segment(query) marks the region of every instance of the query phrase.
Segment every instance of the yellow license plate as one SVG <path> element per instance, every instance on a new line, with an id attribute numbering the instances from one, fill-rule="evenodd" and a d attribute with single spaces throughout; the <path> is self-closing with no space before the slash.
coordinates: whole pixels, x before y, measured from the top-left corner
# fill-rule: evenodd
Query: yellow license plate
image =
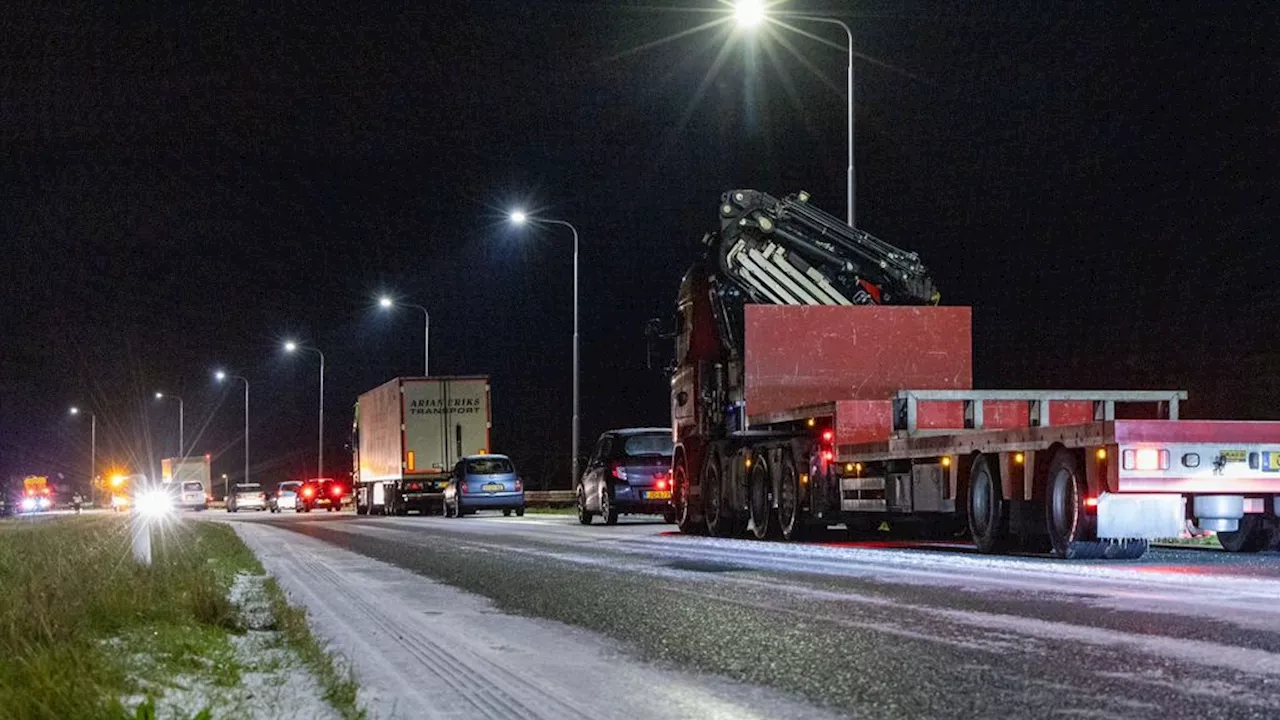
<path id="1" fill-rule="evenodd" d="M 645 491 L 645 499 L 656 500 L 667 500 L 671 499 L 671 491 Z"/>
<path id="2" fill-rule="evenodd" d="M 1222 450 L 1220 457 L 1226 462 L 1245 462 L 1247 459 L 1247 452 L 1243 450 Z"/>
<path id="3" fill-rule="evenodd" d="M 486 492 L 493 492 L 502 491 L 506 488 L 503 484 L 499 483 L 489 483 L 484 485 L 483 485 L 482 489 Z"/>

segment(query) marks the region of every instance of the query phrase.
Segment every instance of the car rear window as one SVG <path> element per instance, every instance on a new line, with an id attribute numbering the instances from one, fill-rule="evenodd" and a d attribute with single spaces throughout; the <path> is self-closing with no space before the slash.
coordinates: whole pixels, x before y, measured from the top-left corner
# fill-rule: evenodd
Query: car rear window
<path id="1" fill-rule="evenodd" d="M 514 473 L 514 469 L 512 463 L 507 458 L 484 458 L 482 459 L 475 459 L 467 461 L 466 470 L 468 474 L 479 475 L 504 474 Z"/>
<path id="2" fill-rule="evenodd" d="M 652 434 L 639 434 L 626 437 L 623 446 L 623 455 L 628 456 L 655 456 L 672 457 L 674 450 L 674 443 L 670 434 L 665 433 L 661 434 L 654 433 Z"/>
<path id="3" fill-rule="evenodd" d="M 183 491 L 190 492 L 199 492 L 204 490 L 203 485 L 197 481 L 187 481 L 182 484 Z"/>
<path id="4" fill-rule="evenodd" d="M 235 486 L 236 488 L 236 492 L 262 492 L 262 487 L 257 484 L 240 484 Z"/>

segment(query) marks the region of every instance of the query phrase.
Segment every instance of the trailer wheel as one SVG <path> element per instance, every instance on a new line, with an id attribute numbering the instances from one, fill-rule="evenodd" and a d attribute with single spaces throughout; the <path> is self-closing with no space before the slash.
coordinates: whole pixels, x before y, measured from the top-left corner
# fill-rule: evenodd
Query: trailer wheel
<path id="1" fill-rule="evenodd" d="M 1238 529 L 1231 532 L 1218 532 L 1217 536 L 1223 548 L 1229 552 L 1238 553 L 1254 553 L 1264 550 L 1270 545 L 1271 535 L 1270 528 L 1261 515 L 1255 514 L 1246 514 L 1240 519 Z"/>
<path id="2" fill-rule="evenodd" d="M 799 474 L 792 453 L 784 449 L 781 462 L 778 508 L 779 529 L 783 538 L 789 541 L 801 539 L 804 529 L 803 521 L 801 517 L 801 491 Z"/>
<path id="3" fill-rule="evenodd" d="M 989 554 L 1003 551 L 1007 543 L 1007 503 L 1003 496 L 1002 487 L 998 473 L 994 471 L 987 456 L 980 456 L 973 463 L 970 475 L 968 506 L 968 519 L 972 539 L 980 552 Z"/>
<path id="4" fill-rule="evenodd" d="M 680 532 L 684 534 L 700 534 L 704 527 L 695 521 L 688 499 L 689 487 L 689 478 L 686 457 L 682 455 L 673 465 L 673 495 L 672 502 L 674 519 Z"/>
<path id="5" fill-rule="evenodd" d="M 1107 557 L 1107 546 L 1117 543 L 1099 542 L 1096 536 L 1096 518 L 1086 509 L 1087 483 L 1080 473 L 1077 455 L 1073 450 L 1059 449 L 1054 455 L 1049 465 L 1045 502 L 1046 518 L 1046 527 L 1054 556 L 1063 559 L 1090 559 Z M 1120 548 L 1112 551 L 1115 557 L 1127 554 Z"/>
<path id="6" fill-rule="evenodd" d="M 769 539 L 773 533 L 774 525 L 772 521 L 773 509 L 773 495 L 770 469 L 764 453 L 755 454 L 755 460 L 750 469 L 748 479 L 748 503 L 751 535 L 756 539 L 761 540 Z"/>
<path id="7" fill-rule="evenodd" d="M 731 537 L 734 533 L 734 524 L 729 512 L 725 508 L 723 488 L 723 469 L 718 452 L 713 451 L 708 453 L 704 466 L 700 486 L 702 497 L 705 523 L 709 534 L 718 537 Z"/>

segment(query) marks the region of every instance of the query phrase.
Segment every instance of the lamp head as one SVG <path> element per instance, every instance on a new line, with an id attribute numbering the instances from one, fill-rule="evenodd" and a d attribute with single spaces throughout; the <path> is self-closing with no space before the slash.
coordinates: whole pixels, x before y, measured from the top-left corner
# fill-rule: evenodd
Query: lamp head
<path id="1" fill-rule="evenodd" d="M 227 374 L 223 371 L 220 370 L 215 373 L 215 379 L 220 382 L 226 380 Z"/>
<path id="2" fill-rule="evenodd" d="M 526 223 L 528 219 L 527 215 L 524 211 L 518 210 L 514 210 L 510 215 L 511 222 L 516 225 L 522 225 Z"/>
<path id="3" fill-rule="evenodd" d="M 295 352 L 298 348 L 297 344 L 293 341 L 289 341 L 284 344 L 284 349 L 288 352 Z"/>
<path id="4" fill-rule="evenodd" d="M 767 17 L 765 3 L 761 0 L 740 0 L 734 4 L 734 16 L 739 26 L 745 28 L 753 28 L 761 24 Z"/>
<path id="5" fill-rule="evenodd" d="M 382 296 L 379 300 L 379 306 L 385 309 L 389 309 L 394 306 L 394 302 L 391 297 L 387 296 Z"/>

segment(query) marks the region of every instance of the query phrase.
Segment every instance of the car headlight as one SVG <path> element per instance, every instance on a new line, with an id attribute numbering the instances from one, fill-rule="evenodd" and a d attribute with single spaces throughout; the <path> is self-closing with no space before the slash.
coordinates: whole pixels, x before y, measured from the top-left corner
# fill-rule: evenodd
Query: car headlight
<path id="1" fill-rule="evenodd" d="M 171 499 L 165 491 L 149 491 L 141 494 L 137 497 L 135 504 L 136 510 L 143 515 L 155 517 L 166 515 L 171 511 L 172 507 Z"/>
<path id="2" fill-rule="evenodd" d="M 21 508 L 25 511 L 30 511 L 36 509 L 36 499 L 27 497 L 23 499 L 21 503 Z"/>

